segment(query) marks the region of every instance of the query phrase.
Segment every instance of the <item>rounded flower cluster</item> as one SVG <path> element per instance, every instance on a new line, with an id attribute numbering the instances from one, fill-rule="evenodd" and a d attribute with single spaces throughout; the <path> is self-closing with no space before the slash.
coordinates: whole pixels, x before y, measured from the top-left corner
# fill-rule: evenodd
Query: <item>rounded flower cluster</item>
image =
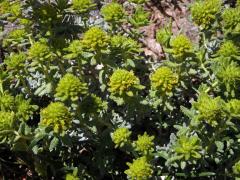
<path id="1" fill-rule="evenodd" d="M 215 127 L 217 126 L 219 121 L 225 118 L 225 111 L 226 103 L 220 97 L 212 98 L 206 94 L 200 94 L 197 102 L 196 102 L 192 105 L 197 109 L 198 113 L 197 117 L 195 118 L 199 121 L 204 121 L 210 125 L 210 126 Z"/>
<path id="2" fill-rule="evenodd" d="M 237 175 L 240 175 L 240 161 L 236 162 L 232 168 L 233 169 L 233 173 Z"/>
<path id="3" fill-rule="evenodd" d="M 6 64 L 8 69 L 16 70 L 20 70 L 21 69 L 25 66 L 25 62 L 27 58 L 25 54 L 22 52 L 18 53 L 14 53 L 10 55 L 10 56 L 5 59 L 5 64 Z"/>
<path id="4" fill-rule="evenodd" d="M 110 3 L 104 6 L 103 7 L 101 10 L 101 14 L 102 14 L 105 20 L 105 21 L 113 23 L 117 23 L 122 21 L 124 17 L 125 13 L 124 9 L 123 9 L 122 5 L 114 2 Z"/>
<path id="5" fill-rule="evenodd" d="M 230 87 L 236 88 L 236 83 L 240 81 L 240 69 L 239 65 L 235 62 L 232 62 L 225 65 L 221 65 L 218 70 L 216 74 L 217 76 L 221 81 L 221 82 L 225 84 L 227 90 L 229 91 L 232 88 Z"/>
<path id="6" fill-rule="evenodd" d="M 179 155 L 185 160 L 190 160 L 188 159 L 193 158 L 197 159 L 201 158 L 201 154 L 198 152 L 203 148 L 200 145 L 200 139 L 196 136 L 186 137 L 188 136 L 181 136 L 177 141 L 175 147 L 174 146 L 174 151 Z"/>
<path id="7" fill-rule="evenodd" d="M 239 32 L 240 32 L 240 7 L 236 8 L 231 8 L 225 9 L 223 13 L 222 12 L 223 25 L 226 30 L 234 31 Z"/>
<path id="8" fill-rule="evenodd" d="M 106 49 L 109 43 L 109 38 L 106 32 L 104 32 L 101 28 L 97 27 L 91 27 L 88 31 L 87 30 L 83 36 L 83 40 L 82 41 L 83 47 L 91 51 L 98 51 Z"/>
<path id="9" fill-rule="evenodd" d="M 173 56 L 175 56 L 177 58 L 184 58 L 187 54 L 191 52 L 193 48 L 193 46 L 190 40 L 189 39 L 189 38 L 182 34 L 180 34 L 171 41 L 172 50 Z"/>
<path id="10" fill-rule="evenodd" d="M 153 150 L 154 143 L 153 142 L 154 136 L 149 136 L 146 132 L 142 135 L 138 135 L 138 137 L 137 141 L 134 142 L 134 146 L 136 150 L 137 151 L 138 151 L 143 154 L 146 155 L 150 152 L 154 151 Z"/>
<path id="11" fill-rule="evenodd" d="M 237 46 L 231 41 L 227 41 L 223 43 L 220 48 L 218 52 L 218 55 L 222 56 L 228 58 L 226 57 L 236 56 L 240 55 L 240 52 Z"/>
<path id="12" fill-rule="evenodd" d="M 73 174 L 68 173 L 67 175 L 66 173 L 66 177 L 65 180 L 80 180 L 80 178 L 78 178 L 78 177 L 73 175 Z"/>
<path id="13" fill-rule="evenodd" d="M 71 127 L 72 122 L 72 118 L 70 113 L 67 108 L 68 107 L 65 107 L 63 103 L 57 102 L 53 102 L 50 104 L 45 108 L 41 110 L 40 115 L 41 120 L 40 121 L 40 125 L 46 126 L 48 127 L 52 127 L 54 132 L 59 133 L 63 133 Z"/>
<path id="14" fill-rule="evenodd" d="M 10 2 L 7 0 L 3 0 L 1 1 L 0 2 L 0 14 L 3 14 L 1 15 L 8 13 L 9 12 Z"/>
<path id="15" fill-rule="evenodd" d="M 131 179 L 135 180 L 146 180 L 150 178 L 151 178 L 153 172 L 151 164 L 149 164 L 146 157 L 141 157 L 134 160 L 133 159 L 133 163 L 127 163 L 127 164 L 129 167 L 129 169 L 125 170 L 125 174 L 127 174 Z"/>
<path id="16" fill-rule="evenodd" d="M 32 59 L 43 60 L 49 57 L 50 57 L 51 52 L 50 48 L 45 41 L 38 41 L 40 42 L 35 42 L 30 48 L 28 52 L 30 58 Z"/>
<path id="17" fill-rule="evenodd" d="M 131 131 L 128 131 L 130 130 L 124 127 L 119 127 L 121 128 L 116 129 L 112 135 L 112 139 L 115 144 L 115 148 L 119 147 L 123 147 L 127 141 L 128 141 L 131 134 Z"/>
<path id="18" fill-rule="evenodd" d="M 29 119 L 33 114 L 35 110 L 37 110 L 38 107 L 35 105 L 31 105 L 30 100 L 31 99 L 26 100 L 21 96 L 16 96 L 15 100 L 16 106 L 16 111 L 17 109 L 16 116 L 17 118 L 22 121 L 28 121 Z"/>
<path id="19" fill-rule="evenodd" d="M 107 108 L 107 102 L 101 101 L 103 100 L 99 97 L 93 94 L 90 96 L 86 96 L 81 103 L 80 108 L 81 111 L 88 114 L 92 114 L 101 112 L 102 110 L 106 110 Z"/>
<path id="20" fill-rule="evenodd" d="M 240 100 L 236 99 L 231 99 L 227 104 L 227 106 L 228 110 L 233 117 L 236 117 L 240 118 Z"/>
<path id="21" fill-rule="evenodd" d="M 73 10 L 74 10 L 79 13 L 86 13 L 93 9 L 94 6 L 95 8 L 95 5 L 92 0 L 73 0 L 72 2 L 72 6 Z"/>
<path id="22" fill-rule="evenodd" d="M 80 79 L 72 74 L 68 73 L 69 74 L 65 74 L 59 82 L 57 86 L 56 91 L 55 97 L 63 101 L 69 100 L 76 101 L 78 100 L 80 95 L 88 93 L 87 92 L 87 87 L 86 83 L 81 82 Z"/>
<path id="23" fill-rule="evenodd" d="M 207 0 L 203 1 L 198 1 L 193 4 L 191 8 L 192 20 L 193 18 L 194 23 L 203 28 L 203 29 L 207 29 L 212 25 L 216 18 L 216 15 L 220 12 L 221 8 L 221 0 Z"/>
<path id="24" fill-rule="evenodd" d="M 14 118 L 14 114 L 15 113 L 11 112 L 0 111 L 0 131 L 9 130 L 11 130 L 13 128 Z"/>
<path id="25" fill-rule="evenodd" d="M 129 72 L 129 71 L 123 69 L 119 69 L 115 71 L 114 72 L 110 78 L 109 87 L 109 91 L 114 95 L 118 95 L 122 96 L 123 95 L 131 96 L 135 95 L 133 93 L 134 90 L 142 89 L 145 87 L 141 85 L 140 84 L 140 80 L 136 77 L 132 71 Z"/>
<path id="26" fill-rule="evenodd" d="M 173 88 L 178 82 L 178 75 L 174 73 L 173 73 L 171 69 L 167 67 L 160 67 L 150 76 L 151 84 L 152 89 L 155 90 L 159 91 L 161 93 L 166 93 L 171 92 Z"/>
<path id="27" fill-rule="evenodd" d="M 15 101 L 13 96 L 10 95 L 6 93 L 5 93 L 1 95 L 0 98 L 0 107 L 2 111 L 9 111 L 13 110 Z"/>
<path id="28" fill-rule="evenodd" d="M 82 52 L 82 42 L 79 40 L 73 40 L 67 48 L 65 48 L 65 52 L 66 51 L 69 53 L 64 57 L 67 59 L 73 59 L 79 57 L 80 54 L 81 56 Z"/>

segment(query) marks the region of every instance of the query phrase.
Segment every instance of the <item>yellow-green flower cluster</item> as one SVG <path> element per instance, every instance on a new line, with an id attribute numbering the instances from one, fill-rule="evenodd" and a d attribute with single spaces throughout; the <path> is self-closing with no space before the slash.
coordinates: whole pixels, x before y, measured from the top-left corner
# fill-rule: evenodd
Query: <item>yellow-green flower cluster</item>
<path id="1" fill-rule="evenodd" d="M 141 157 L 134 160 L 133 159 L 133 163 L 129 163 L 128 161 L 127 165 L 129 166 L 129 169 L 125 170 L 125 172 L 123 173 L 127 174 L 128 177 L 133 180 L 145 180 L 150 179 L 153 173 L 152 167 L 151 164 L 149 164 L 146 157 Z"/>
<path id="2" fill-rule="evenodd" d="M 228 111 L 230 112 L 231 116 L 240 118 L 240 100 L 236 99 L 231 99 L 227 104 Z"/>
<path id="3" fill-rule="evenodd" d="M 117 23 L 121 22 L 124 18 L 125 14 L 125 12 L 121 4 L 120 4 L 113 2 L 111 3 L 110 3 L 102 7 L 101 12 L 102 16 L 104 17 L 105 21 L 112 23 Z"/>
<path id="4" fill-rule="evenodd" d="M 0 2 L 0 13 L 1 15 L 5 14 L 9 12 L 10 2 L 8 0 L 4 0 Z"/>
<path id="5" fill-rule="evenodd" d="M 208 124 L 213 127 L 215 127 L 218 125 L 219 121 L 223 120 L 225 116 L 226 103 L 220 97 L 212 98 L 208 95 L 204 93 L 203 93 L 199 95 L 198 101 L 193 104 L 193 106 L 197 109 L 198 113 L 197 117 L 195 118 L 199 121 L 204 121 Z"/>
<path id="6" fill-rule="evenodd" d="M 191 12 L 192 18 L 195 24 L 196 24 L 204 29 L 208 29 L 214 22 L 218 13 L 220 13 L 221 7 L 221 0 L 205 0 L 203 1 L 198 1 L 193 4 L 191 8 Z"/>
<path id="7" fill-rule="evenodd" d="M 93 94 L 89 96 L 86 96 L 81 103 L 80 107 L 80 111 L 88 114 L 93 114 L 101 112 L 102 110 L 106 110 L 107 108 L 107 102 L 103 101 L 102 100 L 101 98 Z"/>
<path id="8" fill-rule="evenodd" d="M 64 57 L 67 59 L 74 59 L 78 57 L 82 54 L 82 42 L 79 40 L 73 40 L 67 48 L 65 48 L 65 52 L 66 51 L 69 53 Z"/>
<path id="9" fill-rule="evenodd" d="M 232 168 L 233 169 L 233 173 L 237 175 L 240 175 L 240 161 L 236 162 Z"/>
<path id="10" fill-rule="evenodd" d="M 2 111 L 12 111 L 14 107 L 15 103 L 14 97 L 7 93 L 5 93 L 1 95 L 0 98 L 0 107 Z"/>
<path id="11" fill-rule="evenodd" d="M 68 73 L 69 74 L 65 74 L 59 82 L 57 86 L 56 91 L 55 97 L 63 101 L 69 100 L 76 101 L 78 100 L 80 95 L 83 95 L 87 93 L 87 87 L 86 83 L 81 82 L 80 79 L 72 74 Z"/>
<path id="12" fill-rule="evenodd" d="M 136 77 L 132 71 L 128 71 L 123 69 L 119 69 L 115 71 L 114 72 L 110 78 L 109 86 L 109 90 L 113 95 L 122 96 L 128 96 L 132 97 L 134 95 L 134 91 L 139 90 L 144 88 L 144 86 L 140 85 L 140 80 Z"/>
<path id="13" fill-rule="evenodd" d="M 150 77 L 151 82 L 151 86 L 152 90 L 155 90 L 165 94 L 166 93 L 171 92 L 175 85 L 176 86 L 178 82 L 178 75 L 173 72 L 170 68 L 166 67 L 161 67 L 157 69 Z"/>
<path id="14" fill-rule="evenodd" d="M 137 141 L 134 141 L 134 146 L 136 151 L 140 152 L 141 154 L 146 155 L 153 151 L 154 149 L 153 150 L 154 142 L 153 144 L 154 136 L 149 136 L 146 132 L 142 135 L 138 135 L 138 137 Z"/>
<path id="15" fill-rule="evenodd" d="M 192 52 L 193 46 L 189 38 L 182 34 L 180 34 L 171 41 L 172 53 L 174 57 L 181 59 L 187 56 L 188 53 Z"/>
<path id="16" fill-rule="evenodd" d="M 50 104 L 45 108 L 41 110 L 40 115 L 41 120 L 40 121 L 40 125 L 49 127 L 53 128 L 53 131 L 57 133 L 63 133 L 71 127 L 72 122 L 72 118 L 70 112 L 69 112 L 67 107 L 65 107 L 63 103 L 57 102 L 53 102 Z"/>
<path id="17" fill-rule="evenodd" d="M 226 58 L 234 56 L 238 56 L 240 55 L 240 51 L 238 47 L 231 41 L 227 41 L 223 43 L 218 51 L 218 55 L 219 55 Z"/>
<path id="18" fill-rule="evenodd" d="M 34 111 L 38 109 L 38 106 L 34 105 L 31 105 L 31 101 L 30 99 L 26 100 L 21 96 L 19 95 L 15 97 L 16 110 L 16 114 L 15 114 L 17 118 L 18 119 L 22 121 L 28 121 L 32 115 L 33 115 Z"/>
<path id="19" fill-rule="evenodd" d="M 197 159 L 201 158 L 201 154 L 198 152 L 203 148 L 200 145 L 200 139 L 196 136 L 194 136 L 188 137 L 184 135 L 180 137 L 179 137 L 174 148 L 174 152 L 178 154 L 183 159 L 187 161 L 188 160 L 191 158 L 193 158 Z"/>
<path id="20" fill-rule="evenodd" d="M 97 27 L 91 27 L 88 31 L 87 30 L 83 36 L 82 43 L 84 48 L 91 51 L 98 51 L 105 50 L 107 47 L 109 43 L 109 39 L 110 40 L 106 32 L 104 32 L 101 28 Z"/>
<path id="21" fill-rule="evenodd" d="M 120 147 L 122 147 L 128 142 L 131 135 L 131 131 L 128 131 L 130 130 L 124 127 L 119 127 L 121 128 L 116 129 L 112 135 L 112 139 L 115 144 L 115 148 Z"/>
<path id="22" fill-rule="evenodd" d="M 9 130 L 11 130 L 13 128 L 14 118 L 14 114 L 15 113 L 11 112 L 0 111 L 0 131 Z"/>
<path id="23" fill-rule="evenodd" d="M 33 43 L 28 52 L 29 57 L 32 59 L 40 60 L 41 61 L 46 59 L 50 57 L 51 51 L 49 46 L 48 46 L 46 41 L 45 40 L 41 40 L 38 42 Z"/>
<path id="24" fill-rule="evenodd" d="M 73 174 L 68 173 L 66 176 L 65 180 L 80 180 L 80 178 L 78 178 L 78 177 L 73 175 Z"/>
<path id="25" fill-rule="evenodd" d="M 5 64 L 6 64 L 8 69 L 15 70 L 20 70 L 25 66 L 25 62 L 27 58 L 25 54 L 22 52 L 18 53 L 14 53 L 10 54 L 10 56 L 5 59 Z"/>
<path id="26" fill-rule="evenodd" d="M 220 66 L 216 74 L 219 79 L 220 79 L 222 83 L 224 83 L 228 91 L 233 87 L 236 88 L 236 83 L 240 81 L 240 69 L 239 65 L 235 62 L 229 62 L 231 63 L 224 64 Z"/>
<path id="27" fill-rule="evenodd" d="M 73 0 L 72 2 L 72 6 L 73 10 L 74 10 L 78 13 L 82 14 L 83 13 L 87 13 L 95 7 L 95 5 L 93 1 L 91 0 Z"/>
<path id="28" fill-rule="evenodd" d="M 225 9 L 223 13 L 222 12 L 223 26 L 226 30 L 228 30 L 235 32 L 240 32 L 240 7 L 236 7 L 238 8 L 231 8 Z"/>

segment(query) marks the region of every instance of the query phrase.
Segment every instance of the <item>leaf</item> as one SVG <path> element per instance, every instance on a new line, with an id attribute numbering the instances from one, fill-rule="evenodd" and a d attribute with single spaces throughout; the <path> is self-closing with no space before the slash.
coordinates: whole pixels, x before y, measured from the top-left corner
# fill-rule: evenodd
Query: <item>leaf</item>
<path id="1" fill-rule="evenodd" d="M 185 115 L 190 119 L 192 119 L 194 116 L 194 112 L 190 110 L 183 106 L 180 107 L 180 108 L 184 115 Z"/>
<path id="2" fill-rule="evenodd" d="M 127 64 L 131 66 L 131 67 L 135 67 L 135 65 L 134 61 L 130 60 L 132 59 L 127 59 Z"/>
<path id="3" fill-rule="evenodd" d="M 203 172 L 198 175 L 200 177 L 209 176 L 213 176 L 217 175 L 213 172 Z"/>
<path id="4" fill-rule="evenodd" d="M 55 137 L 51 140 L 50 144 L 49 149 L 50 152 L 54 150 L 57 146 L 59 142 L 59 139 L 56 137 Z"/>

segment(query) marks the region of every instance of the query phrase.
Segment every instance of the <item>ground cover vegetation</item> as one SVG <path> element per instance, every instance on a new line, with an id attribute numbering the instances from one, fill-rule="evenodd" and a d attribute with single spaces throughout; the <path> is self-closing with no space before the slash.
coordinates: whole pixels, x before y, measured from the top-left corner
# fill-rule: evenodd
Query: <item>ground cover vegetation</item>
<path id="1" fill-rule="evenodd" d="M 189 179 L 193 178 L 204 179 L 240 179 L 240 6 L 240 1 L 206 0 L 188 3 L 187 8 L 189 12 L 188 19 L 197 29 L 196 40 L 191 39 L 183 29 L 173 32 L 173 17 L 155 32 L 155 39 L 161 46 L 162 56 L 156 60 L 144 52 L 145 45 L 142 28 L 152 23 L 151 14 L 147 8 L 151 0 L 107 1 L 79 0 L 57 0 L 53 1 L 27 0 L 0 0 L 0 38 L 1 44 L 0 63 L 0 173 L 1 179 L 63 179 L 71 180 L 88 179 L 130 179 L 135 180 L 158 179 L 163 176 L 168 179 Z M 7 28 L 14 25 L 12 29 Z"/>

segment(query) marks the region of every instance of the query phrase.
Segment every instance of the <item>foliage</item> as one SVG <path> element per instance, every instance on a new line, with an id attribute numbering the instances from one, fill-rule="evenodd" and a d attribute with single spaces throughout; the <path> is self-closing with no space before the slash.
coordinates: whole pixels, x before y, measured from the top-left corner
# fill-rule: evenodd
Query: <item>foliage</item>
<path id="1" fill-rule="evenodd" d="M 240 1 L 232 2 L 217 0 L 194 1 L 189 7 L 190 19 L 197 27 L 196 38 L 190 38 L 184 29 L 175 30 L 176 19 L 169 19 L 169 24 L 161 25 L 153 36 L 161 46 L 161 56 L 152 57 L 147 55 L 146 26 L 155 21 L 152 10 L 153 1 L 140 0 L 118 1 L 68 0 L 39 1 L 0 0 L 0 109 L 0 169 L 1 179 L 16 179 L 15 172 L 21 172 L 18 178 L 27 179 L 135 179 L 157 179 L 161 176 L 171 179 L 232 179 L 240 177 L 239 153 L 240 149 L 240 94 L 239 90 L 240 84 Z"/>

